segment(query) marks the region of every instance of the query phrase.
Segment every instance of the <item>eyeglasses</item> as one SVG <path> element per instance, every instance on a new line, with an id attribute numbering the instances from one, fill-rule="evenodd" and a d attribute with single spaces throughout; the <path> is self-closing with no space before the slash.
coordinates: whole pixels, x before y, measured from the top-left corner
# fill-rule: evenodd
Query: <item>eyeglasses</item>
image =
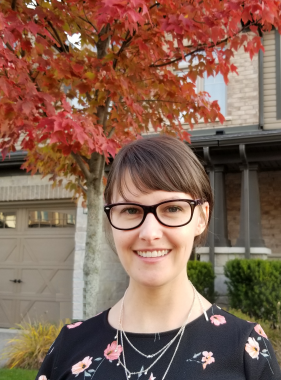
<path id="1" fill-rule="evenodd" d="M 194 212 L 196 206 L 203 204 L 203 201 L 199 199 L 195 200 L 185 199 L 176 199 L 178 200 L 165 201 L 154 205 L 148 206 L 132 203 L 115 203 L 104 206 L 104 210 L 110 223 L 115 229 L 122 230 L 131 230 L 137 228 L 142 225 L 148 213 L 152 213 L 154 215 L 158 222 L 167 227 L 180 227 L 188 224 L 192 219 Z"/>

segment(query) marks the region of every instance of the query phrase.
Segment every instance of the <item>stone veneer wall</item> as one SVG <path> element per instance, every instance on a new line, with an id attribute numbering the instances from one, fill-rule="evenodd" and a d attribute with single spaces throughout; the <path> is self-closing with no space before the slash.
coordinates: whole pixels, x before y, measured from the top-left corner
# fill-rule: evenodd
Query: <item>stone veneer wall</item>
<path id="1" fill-rule="evenodd" d="M 71 201 L 72 194 L 62 187 L 52 188 L 52 184 L 47 177 L 42 179 L 40 175 L 31 176 L 27 175 L 0 177 L 0 202 L 29 201 L 48 201 L 62 199 Z M 121 266 L 117 256 L 113 252 L 107 243 L 103 235 L 102 250 L 100 290 L 98 297 L 98 310 L 101 311 L 111 306 L 121 298 L 128 284 L 128 277 Z M 83 288 L 84 284 L 83 277 L 83 267 L 85 248 L 86 235 L 87 217 L 82 206 L 81 199 L 77 204 L 76 220 L 75 237 L 74 235 L 75 243 L 74 265 L 73 276 L 73 315 L 68 317 L 75 319 L 83 319 Z"/>

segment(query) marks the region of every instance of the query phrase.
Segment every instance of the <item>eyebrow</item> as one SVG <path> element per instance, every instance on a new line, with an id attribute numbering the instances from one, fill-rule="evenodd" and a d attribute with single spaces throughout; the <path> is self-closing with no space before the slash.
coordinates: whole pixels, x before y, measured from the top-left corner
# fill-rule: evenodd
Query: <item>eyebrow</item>
<path id="1" fill-rule="evenodd" d="M 162 199 L 160 202 L 156 202 L 159 203 L 168 201 L 188 199 L 193 200 L 193 198 L 192 197 L 182 198 L 175 196 L 174 197 L 170 197 L 166 199 Z M 138 204 L 142 205 L 142 203 L 135 201 L 125 200 L 123 197 L 122 199 L 117 201 L 118 202 L 112 202 L 115 203 L 127 203 Z"/>

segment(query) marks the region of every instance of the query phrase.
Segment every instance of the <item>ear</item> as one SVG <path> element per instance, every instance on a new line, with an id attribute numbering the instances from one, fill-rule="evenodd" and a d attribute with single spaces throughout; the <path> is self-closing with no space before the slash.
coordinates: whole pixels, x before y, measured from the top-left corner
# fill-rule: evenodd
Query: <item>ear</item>
<path id="1" fill-rule="evenodd" d="M 199 206 L 198 209 L 199 212 L 195 234 L 195 236 L 201 235 L 204 231 L 208 224 L 209 218 L 209 204 L 208 202 L 204 202 L 203 205 Z"/>

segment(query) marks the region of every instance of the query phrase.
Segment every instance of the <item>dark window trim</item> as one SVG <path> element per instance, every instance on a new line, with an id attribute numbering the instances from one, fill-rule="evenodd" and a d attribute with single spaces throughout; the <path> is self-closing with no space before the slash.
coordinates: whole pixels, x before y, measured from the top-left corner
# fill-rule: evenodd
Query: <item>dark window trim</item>
<path id="1" fill-rule="evenodd" d="M 280 42 L 280 35 L 278 31 L 279 30 L 275 30 L 275 48 L 276 60 L 275 58 L 276 66 L 276 116 L 277 120 L 281 120 L 281 61 Z"/>

